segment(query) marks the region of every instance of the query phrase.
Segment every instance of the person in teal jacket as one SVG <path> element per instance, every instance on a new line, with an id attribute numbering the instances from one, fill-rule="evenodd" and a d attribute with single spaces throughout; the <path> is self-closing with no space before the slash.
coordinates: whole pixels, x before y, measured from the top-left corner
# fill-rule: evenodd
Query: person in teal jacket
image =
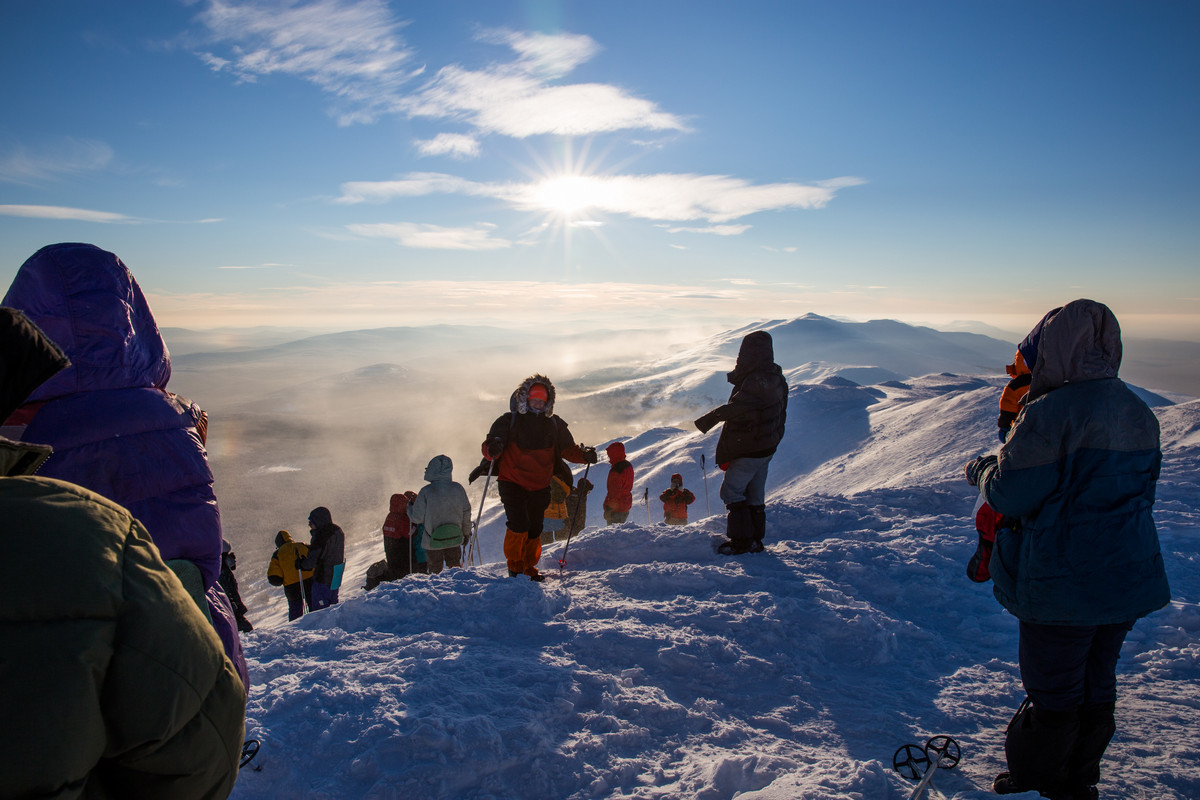
<path id="1" fill-rule="evenodd" d="M 1019 667 L 1028 699 L 1008 729 L 1005 747 L 1009 770 L 996 778 L 993 789 L 1002 794 L 1035 790 L 1055 800 L 1096 798 L 1101 759 L 1115 731 L 1116 666 L 1122 643 L 1136 620 L 1168 604 L 1170 593 L 1152 513 L 1162 458 L 1158 422 L 1152 411 L 1117 376 L 1122 354 L 1120 327 L 1111 309 L 1092 300 L 1076 300 L 1047 314 L 1019 347 L 1031 372 L 1031 384 L 1022 409 L 999 455 L 976 457 L 964 467 L 968 482 L 978 487 L 985 501 L 1015 524 L 997 533 L 990 565 L 995 598 L 1019 620 Z"/>

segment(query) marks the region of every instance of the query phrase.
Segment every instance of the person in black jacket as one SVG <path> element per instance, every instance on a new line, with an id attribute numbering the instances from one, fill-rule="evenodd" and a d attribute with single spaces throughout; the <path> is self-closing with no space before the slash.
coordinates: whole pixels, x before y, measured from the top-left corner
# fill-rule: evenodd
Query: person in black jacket
<path id="1" fill-rule="evenodd" d="M 308 520 L 311 531 L 311 540 L 307 556 L 296 560 L 296 567 L 302 570 L 313 570 L 312 602 L 311 607 L 314 611 L 338 603 L 338 595 L 344 567 L 344 532 L 332 520 L 331 512 L 326 507 L 318 507 L 311 511 Z"/>
<path id="2" fill-rule="evenodd" d="M 769 463 L 785 433 L 786 413 L 789 388 L 780 367 L 774 361 L 772 337 L 765 331 L 754 331 L 743 338 L 734 370 L 726 375 L 733 388 L 728 403 L 712 410 L 694 422 L 701 432 L 707 432 L 720 422 L 725 422 L 716 447 L 715 461 L 726 472 L 719 495 L 728 509 L 726 535 L 728 540 L 718 548 L 723 554 L 737 554 L 762 551 L 765 532 L 765 492 Z"/>
<path id="3" fill-rule="evenodd" d="M 233 572 L 236 568 L 236 557 L 228 540 L 223 540 L 222 566 L 218 581 L 229 600 L 234 612 L 238 632 L 249 632 L 253 631 L 253 626 L 245 615 L 248 610 L 240 595 L 240 591 L 236 577 Z"/>

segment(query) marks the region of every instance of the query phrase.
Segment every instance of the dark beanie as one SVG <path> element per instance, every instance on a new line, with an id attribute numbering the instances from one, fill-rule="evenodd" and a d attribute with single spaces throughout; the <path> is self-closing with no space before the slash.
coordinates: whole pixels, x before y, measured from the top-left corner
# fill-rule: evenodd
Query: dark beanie
<path id="1" fill-rule="evenodd" d="M 330 511 L 325 507 L 317 507 L 310 512 L 308 519 L 317 527 L 332 524 L 332 516 Z"/>

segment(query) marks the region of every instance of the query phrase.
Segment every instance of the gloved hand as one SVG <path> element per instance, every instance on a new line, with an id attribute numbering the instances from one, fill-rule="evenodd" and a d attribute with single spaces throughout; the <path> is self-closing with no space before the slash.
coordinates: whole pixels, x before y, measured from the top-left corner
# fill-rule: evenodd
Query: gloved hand
<path id="1" fill-rule="evenodd" d="M 695 420 L 694 424 L 702 433 L 706 433 L 713 428 L 718 421 L 714 416 L 713 412 L 710 412 Z"/>
<path id="2" fill-rule="evenodd" d="M 302 570 L 303 568 L 302 566 L 304 559 L 303 557 L 297 557 L 295 561 L 294 565 L 297 570 Z"/>
<path id="3" fill-rule="evenodd" d="M 483 457 L 489 460 L 494 460 L 499 457 L 503 449 L 503 440 L 498 436 L 491 436 L 483 442 L 481 448 Z"/>
<path id="4" fill-rule="evenodd" d="M 597 450 L 593 447 L 585 447 L 587 446 L 581 448 L 583 452 L 585 463 L 592 465 L 596 464 L 598 460 Z"/>
<path id="5" fill-rule="evenodd" d="M 990 466 L 997 464 L 998 460 L 997 456 L 993 455 L 979 456 L 965 464 L 963 468 L 964 474 L 968 483 L 972 486 L 978 486 L 979 481 L 985 469 Z"/>
<path id="6" fill-rule="evenodd" d="M 481 464 L 471 471 L 468 477 L 468 483 L 472 483 L 480 477 L 488 473 L 491 465 L 490 463 L 486 465 Z"/>

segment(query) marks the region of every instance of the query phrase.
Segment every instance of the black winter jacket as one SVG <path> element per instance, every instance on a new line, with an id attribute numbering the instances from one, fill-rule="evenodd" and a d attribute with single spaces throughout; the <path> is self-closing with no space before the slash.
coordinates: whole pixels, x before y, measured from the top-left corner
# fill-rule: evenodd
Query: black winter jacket
<path id="1" fill-rule="evenodd" d="M 754 331 L 743 339 L 734 370 L 727 374 L 727 379 L 734 387 L 727 403 L 714 409 L 695 421 L 697 428 L 705 433 L 720 422 L 725 422 L 716 448 L 715 459 L 718 464 L 727 464 L 735 458 L 772 456 L 784 436 L 789 388 L 780 367 L 774 363 L 773 344 L 770 334 L 765 331 Z"/>

